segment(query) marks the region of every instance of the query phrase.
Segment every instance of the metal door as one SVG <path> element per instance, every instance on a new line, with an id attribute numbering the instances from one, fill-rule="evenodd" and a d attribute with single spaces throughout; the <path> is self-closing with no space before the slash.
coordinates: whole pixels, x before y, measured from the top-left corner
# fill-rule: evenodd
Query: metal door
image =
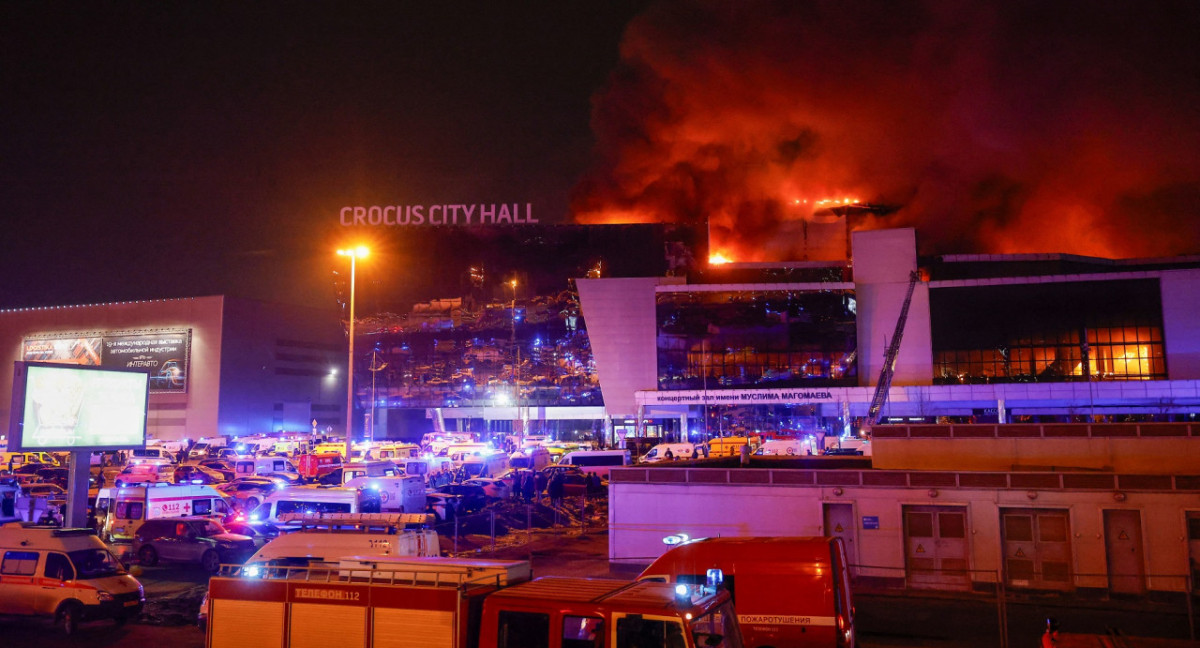
<path id="1" fill-rule="evenodd" d="M 1073 588 L 1070 568 L 1071 554 L 1068 511 L 1060 509 L 1001 509 L 1002 540 L 1004 555 L 1004 572 L 1008 587 L 1066 591 Z"/>
<path id="2" fill-rule="evenodd" d="M 857 575 L 858 556 L 856 542 L 856 527 L 853 509 L 853 505 L 849 503 L 824 503 L 824 535 L 842 538 L 845 548 L 851 576 Z"/>
<path id="3" fill-rule="evenodd" d="M 1139 510 L 1103 510 L 1105 535 L 1106 558 L 1110 593 L 1118 594 L 1141 595 L 1145 593 L 1143 542 Z"/>
<path id="4" fill-rule="evenodd" d="M 904 506 L 906 561 L 909 586 L 930 589 L 969 589 L 970 583 L 967 536 L 967 519 L 966 506 Z"/>
<path id="5" fill-rule="evenodd" d="M 1192 593 L 1200 592 L 1200 512 L 1187 512 L 1186 516 L 1190 571 L 1192 583 Z"/>

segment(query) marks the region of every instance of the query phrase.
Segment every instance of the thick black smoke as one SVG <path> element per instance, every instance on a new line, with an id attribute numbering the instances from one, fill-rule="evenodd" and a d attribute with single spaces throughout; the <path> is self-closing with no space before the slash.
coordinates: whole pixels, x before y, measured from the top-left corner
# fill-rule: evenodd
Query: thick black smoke
<path id="1" fill-rule="evenodd" d="M 798 220 L 811 219 L 817 199 L 847 199 L 901 206 L 895 213 L 857 226 L 916 226 L 924 252 L 1062 252 L 1117 257 L 1200 253 L 1200 32 L 1200 3 L 1192 2 L 948 2 L 726 2 L 670 1 L 655 5 L 627 27 L 620 66 L 593 101 L 593 128 L 598 141 L 597 163 L 574 189 L 572 214 L 582 222 L 707 222 L 737 260 L 770 260 L 765 244 Z"/>

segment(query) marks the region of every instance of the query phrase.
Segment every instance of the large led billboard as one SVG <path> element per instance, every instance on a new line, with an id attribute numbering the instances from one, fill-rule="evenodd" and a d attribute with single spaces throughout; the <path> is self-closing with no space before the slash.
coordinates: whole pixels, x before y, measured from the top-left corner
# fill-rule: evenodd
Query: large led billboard
<path id="1" fill-rule="evenodd" d="M 132 369 L 114 369 L 58 363 L 15 362 L 9 433 L 9 451 L 45 450 L 58 451 L 114 450 L 145 445 L 150 375 L 144 371 Z"/>
<path id="2" fill-rule="evenodd" d="M 34 335 L 23 340 L 22 360 L 30 362 L 64 363 L 118 369 L 136 369 L 149 373 L 151 393 L 187 393 L 191 333 L 190 328 L 147 332 L 129 332 L 115 333 Z"/>

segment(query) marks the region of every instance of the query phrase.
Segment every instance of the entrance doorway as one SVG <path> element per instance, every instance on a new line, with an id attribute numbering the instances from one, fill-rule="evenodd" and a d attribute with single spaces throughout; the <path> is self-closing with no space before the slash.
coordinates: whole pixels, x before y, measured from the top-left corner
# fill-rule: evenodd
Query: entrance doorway
<path id="1" fill-rule="evenodd" d="M 1068 511 L 1059 509 L 1001 509 L 1002 539 L 1004 555 L 1004 576 L 1007 587 L 1067 591 L 1073 589 L 1070 567 L 1071 563 L 1071 553 Z"/>
<path id="2" fill-rule="evenodd" d="M 1139 510 L 1103 510 L 1105 536 L 1106 558 L 1110 594 L 1141 595 L 1145 593 L 1144 562 L 1142 534 Z"/>
<path id="3" fill-rule="evenodd" d="M 965 506 L 904 506 L 904 524 L 907 574 L 909 585 L 916 588 L 939 589 L 969 589 L 971 580 L 968 570 L 967 513 Z"/>

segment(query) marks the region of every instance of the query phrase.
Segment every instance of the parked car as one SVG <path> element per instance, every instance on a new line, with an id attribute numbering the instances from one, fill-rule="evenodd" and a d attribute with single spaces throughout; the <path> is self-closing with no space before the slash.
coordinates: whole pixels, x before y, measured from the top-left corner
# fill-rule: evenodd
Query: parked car
<path id="1" fill-rule="evenodd" d="M 65 499 L 66 494 L 66 490 L 57 484 L 41 482 L 43 483 L 34 483 L 22 486 L 23 493 L 30 497 L 45 497 L 53 499 Z"/>
<path id="2" fill-rule="evenodd" d="M 260 475 L 263 477 L 284 482 L 288 485 L 302 485 L 308 482 L 296 472 L 271 472 Z"/>
<path id="3" fill-rule="evenodd" d="M 241 477 L 225 484 L 219 485 L 218 489 L 236 500 L 245 510 L 252 510 L 264 501 L 267 497 L 281 486 L 281 482 L 274 479 L 263 477 Z"/>
<path id="4" fill-rule="evenodd" d="M 455 510 L 456 514 L 463 515 L 477 512 L 481 510 L 489 503 L 490 499 L 482 486 L 476 484 L 460 483 L 458 484 L 448 484 L 440 487 L 438 491 L 428 494 L 434 496 L 449 496 L 457 502 Z"/>
<path id="5" fill-rule="evenodd" d="M 152 566 L 161 561 L 197 563 L 210 572 L 217 572 L 221 564 L 243 562 L 257 550 L 253 539 L 244 535 L 231 533 L 218 521 L 204 517 L 190 516 L 147 520 L 134 535 L 132 550 L 142 565 Z"/>
<path id="6" fill-rule="evenodd" d="M 142 483 L 175 483 L 174 473 L 175 468 L 169 464 L 153 463 L 128 464 L 116 477 L 114 482 L 117 487 L 131 484 Z"/>
<path id="7" fill-rule="evenodd" d="M 228 480 L 223 474 L 202 465 L 186 465 L 175 468 L 175 479 L 176 483 L 220 484 Z"/>
<path id="8" fill-rule="evenodd" d="M 232 463 L 228 460 L 214 459 L 200 461 L 198 465 L 208 468 L 217 472 L 223 476 L 226 481 L 232 481 L 237 477 L 235 469 Z"/>
<path id="9" fill-rule="evenodd" d="M 506 499 L 511 496 L 511 483 L 498 478 L 473 478 L 465 481 L 464 484 L 480 486 L 486 495 L 491 498 Z"/>

